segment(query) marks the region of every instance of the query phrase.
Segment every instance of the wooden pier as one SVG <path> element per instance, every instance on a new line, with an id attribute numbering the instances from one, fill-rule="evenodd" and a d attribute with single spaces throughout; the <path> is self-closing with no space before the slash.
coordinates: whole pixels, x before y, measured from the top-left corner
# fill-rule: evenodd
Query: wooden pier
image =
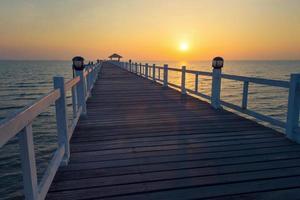
<path id="1" fill-rule="evenodd" d="M 93 199 L 116 200 L 161 200 L 210 199 L 222 200 L 227 199 L 279 199 L 299 199 L 300 191 L 300 144 L 299 112 L 300 108 L 300 74 L 292 74 L 290 81 L 274 80 L 252 77 L 239 76 L 222 73 L 223 59 L 218 57 L 213 60 L 213 72 L 208 72 L 189 70 L 184 65 L 181 69 L 162 66 L 114 61 L 104 62 L 98 60 L 96 64 L 91 63 L 84 65 L 82 56 L 73 58 L 74 78 L 65 82 L 63 77 L 53 77 L 54 89 L 47 94 L 13 115 L 0 122 L 0 147 L 4 146 L 14 137 L 18 135 L 24 188 L 23 192 L 26 200 L 66 200 Z M 40 181 L 37 176 L 32 126 L 33 121 L 51 105 L 55 105 L 55 114 L 57 126 L 58 144 Z M 287 89 L 289 93 L 287 115 L 286 121 L 282 121 L 247 108 L 248 100 L 249 84 L 259 84 Z M 220 98 L 222 78 L 242 82 L 243 86 L 241 105 L 235 105 Z M 228 111 L 223 108 L 229 108 L 286 130 L 284 134 Z M 200 75 L 212 78 L 211 96 L 201 93 L 199 87 Z M 176 85 L 168 81 L 168 71 L 181 73 L 181 84 Z M 186 73 L 195 77 L 194 89 L 186 87 Z M 67 91 L 71 91 L 72 105 L 67 106 Z M 67 109 L 72 109 L 72 116 L 68 114 Z M 203 101 L 195 96 L 208 100 Z"/>
<path id="2" fill-rule="evenodd" d="M 70 142 L 70 157 L 68 165 L 60 167 L 56 174 L 48 193 L 45 199 L 111 199 L 119 200 L 150 199 L 156 200 L 163 199 L 267 199 L 295 199 L 299 197 L 300 191 L 300 146 L 286 138 L 283 134 L 237 115 L 223 109 L 214 109 L 210 104 L 161 85 L 109 63 L 104 63 L 100 73 L 100 77 L 96 82 L 90 98 L 87 102 L 87 115 L 79 121 Z"/>

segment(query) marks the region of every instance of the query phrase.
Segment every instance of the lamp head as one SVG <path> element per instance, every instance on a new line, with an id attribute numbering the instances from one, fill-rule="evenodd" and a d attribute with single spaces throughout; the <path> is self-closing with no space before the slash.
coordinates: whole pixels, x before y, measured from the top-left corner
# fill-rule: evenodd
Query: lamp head
<path id="1" fill-rule="evenodd" d="M 221 57 L 215 57 L 212 62 L 212 67 L 215 69 L 221 69 L 223 67 L 224 63 L 224 59 Z"/>
<path id="2" fill-rule="evenodd" d="M 84 65 L 84 58 L 80 56 L 77 56 L 72 59 L 73 63 L 73 68 L 76 70 L 83 70 L 85 66 Z"/>

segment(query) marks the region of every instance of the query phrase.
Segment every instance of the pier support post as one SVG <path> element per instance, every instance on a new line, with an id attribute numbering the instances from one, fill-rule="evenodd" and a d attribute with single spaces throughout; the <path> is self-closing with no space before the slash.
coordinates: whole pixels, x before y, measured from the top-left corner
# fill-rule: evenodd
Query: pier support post
<path id="1" fill-rule="evenodd" d="M 54 89 L 59 89 L 60 91 L 60 95 L 59 99 L 57 99 L 55 103 L 56 115 L 57 130 L 58 136 L 58 143 L 59 147 L 63 146 L 65 147 L 65 151 L 61 165 L 66 166 L 68 163 L 70 155 L 69 141 L 68 138 L 68 128 L 67 113 L 66 108 L 67 110 L 66 99 L 65 87 L 64 78 L 62 77 L 55 77 L 53 78 L 54 84 Z"/>
<path id="2" fill-rule="evenodd" d="M 182 71 L 181 69 L 182 74 L 181 81 L 181 92 L 184 96 L 186 93 L 186 85 L 185 87 L 186 83 L 186 66 L 182 66 Z"/>
<path id="3" fill-rule="evenodd" d="M 288 111 L 287 115 L 286 132 L 287 137 L 292 140 L 298 142 L 296 143 L 300 143 L 300 135 L 298 123 L 299 123 L 299 113 L 300 105 L 299 107 L 300 99 L 300 74 L 291 74 L 290 83 L 289 93 L 288 102 Z"/>
<path id="4" fill-rule="evenodd" d="M 145 66 L 145 78 L 148 79 L 148 71 L 149 67 L 148 69 L 148 63 L 146 63 Z"/>
<path id="5" fill-rule="evenodd" d="M 152 79 L 154 83 L 156 80 L 155 76 L 157 75 L 155 75 L 156 69 L 155 63 L 154 65 L 153 63 L 152 74 Z"/>
<path id="6" fill-rule="evenodd" d="M 223 58 L 219 57 L 217 57 L 213 59 L 212 65 L 213 69 L 212 78 L 211 97 L 211 103 L 214 109 L 219 109 L 221 108 L 220 98 L 221 88 L 221 75 L 222 69 L 224 62 Z"/>
<path id="7" fill-rule="evenodd" d="M 164 74 L 163 87 L 166 88 L 168 87 L 168 66 L 166 63 L 164 66 Z"/>

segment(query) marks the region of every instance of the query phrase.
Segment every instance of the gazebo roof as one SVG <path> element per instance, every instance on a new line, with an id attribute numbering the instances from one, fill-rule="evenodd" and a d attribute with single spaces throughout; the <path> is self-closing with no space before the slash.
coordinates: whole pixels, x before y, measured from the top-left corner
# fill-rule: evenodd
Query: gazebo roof
<path id="1" fill-rule="evenodd" d="M 111 58 L 122 58 L 122 56 L 115 53 L 110 56 L 108 57 Z"/>

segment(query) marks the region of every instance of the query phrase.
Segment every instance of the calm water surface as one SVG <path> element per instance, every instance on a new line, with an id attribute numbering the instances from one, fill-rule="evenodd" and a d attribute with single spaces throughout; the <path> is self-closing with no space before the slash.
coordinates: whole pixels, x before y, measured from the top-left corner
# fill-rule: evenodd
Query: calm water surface
<path id="1" fill-rule="evenodd" d="M 68 80 L 72 78 L 71 63 L 67 61 L 0 61 L 0 120 L 5 118 L 37 99 L 48 93 L 53 87 L 52 76 L 61 75 Z M 254 77 L 259 77 L 271 79 L 288 80 L 291 73 L 300 73 L 300 61 L 227 61 L 223 70 L 224 73 Z M 16 137 L 0 149 L 0 199 L 23 199 L 22 194 L 22 178 L 20 172 L 20 165 L 18 141 Z M 44 171 L 54 150 L 56 149 L 57 138 L 54 111 L 54 107 L 52 106 L 39 116 L 33 123 L 34 140 L 36 155 L 38 174 L 39 180 Z M 287 89 L 281 89 L 267 86 L 250 84 L 249 93 L 248 108 L 256 111 L 276 118 L 285 121 L 287 105 Z M 222 99 L 241 106 L 242 83 L 234 81 L 222 80 Z M 154 62 L 160 66 L 164 63 L 168 63 L 170 67 L 178 67 L 185 65 L 190 69 L 205 71 L 211 71 L 210 62 L 185 62 Z M 199 91 L 204 93 L 210 95 L 211 78 L 200 76 Z M 169 72 L 169 78 L 170 82 L 180 85 L 180 74 L 176 72 Z M 194 75 L 187 75 L 187 88 L 194 88 Z M 71 107 L 71 99 L 68 93 L 68 106 Z M 69 109 L 69 115 L 71 115 L 71 109 Z"/>

